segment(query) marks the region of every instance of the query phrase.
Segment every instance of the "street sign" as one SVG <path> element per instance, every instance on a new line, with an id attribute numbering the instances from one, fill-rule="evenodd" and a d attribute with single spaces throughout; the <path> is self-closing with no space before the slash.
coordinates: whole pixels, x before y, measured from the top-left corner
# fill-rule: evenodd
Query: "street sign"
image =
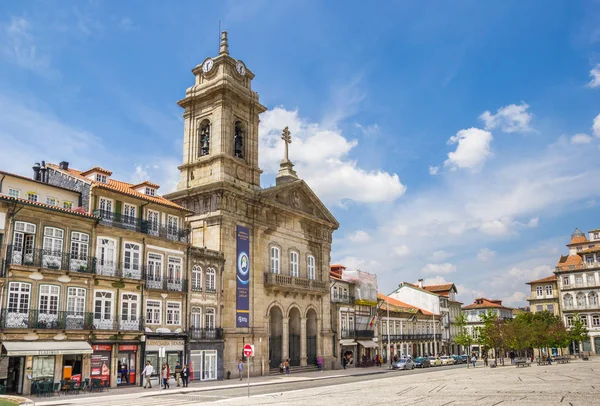
<path id="1" fill-rule="evenodd" d="M 254 356 L 254 345 L 249 344 L 245 344 L 243 348 L 243 355 L 247 357 Z"/>

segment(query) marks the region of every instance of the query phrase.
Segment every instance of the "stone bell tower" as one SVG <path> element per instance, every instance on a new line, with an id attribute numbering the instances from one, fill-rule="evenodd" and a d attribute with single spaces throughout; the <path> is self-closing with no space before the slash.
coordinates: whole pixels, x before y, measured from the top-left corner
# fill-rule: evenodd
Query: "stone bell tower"
<path id="1" fill-rule="evenodd" d="M 181 173 L 178 191 L 221 182 L 236 183 L 240 188 L 256 190 L 260 188 L 260 177 L 261 171 L 258 165 L 258 135 L 259 115 L 267 109 L 260 104 L 258 94 L 251 89 L 251 82 L 254 76 L 241 60 L 236 60 L 229 55 L 227 34 L 224 30 L 221 37 L 219 55 L 213 58 L 209 57 L 191 71 L 195 76 L 195 84 L 186 90 L 185 98 L 177 102 L 184 110 L 184 130 L 183 163 L 179 168 Z"/>

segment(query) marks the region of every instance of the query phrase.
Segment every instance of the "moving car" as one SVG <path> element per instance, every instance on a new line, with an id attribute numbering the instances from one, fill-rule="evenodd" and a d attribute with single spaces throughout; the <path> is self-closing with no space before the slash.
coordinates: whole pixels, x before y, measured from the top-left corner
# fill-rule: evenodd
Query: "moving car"
<path id="1" fill-rule="evenodd" d="M 465 363 L 461 356 L 457 355 L 451 355 L 455 362 L 455 364 L 461 364 Z"/>
<path id="2" fill-rule="evenodd" d="M 439 358 L 433 357 L 429 357 L 428 360 L 430 361 L 430 365 L 433 366 L 441 366 L 442 364 L 441 360 Z"/>
<path id="3" fill-rule="evenodd" d="M 415 358 L 414 361 L 415 367 L 420 368 L 424 368 L 431 367 L 431 364 L 428 358 L 424 357 L 417 357 L 419 358 Z"/>
<path id="4" fill-rule="evenodd" d="M 411 370 L 415 368 L 415 366 L 414 362 L 410 359 L 401 359 L 392 363 L 392 369 L 407 370 Z"/>
<path id="5" fill-rule="evenodd" d="M 448 365 L 454 365 L 454 363 L 455 363 L 453 358 L 449 356 L 443 356 L 439 357 L 440 361 L 441 361 L 441 365 L 445 366 Z"/>

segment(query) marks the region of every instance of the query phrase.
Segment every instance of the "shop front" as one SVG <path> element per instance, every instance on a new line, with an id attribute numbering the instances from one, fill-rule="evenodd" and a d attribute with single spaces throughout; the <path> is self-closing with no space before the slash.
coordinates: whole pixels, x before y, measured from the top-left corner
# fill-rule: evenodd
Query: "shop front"
<path id="1" fill-rule="evenodd" d="M 117 366 L 117 385 L 119 386 L 136 385 L 137 370 L 139 361 L 138 354 L 139 353 L 137 344 L 122 344 L 118 345 Z"/>
<path id="2" fill-rule="evenodd" d="M 92 346 L 93 352 L 91 356 L 91 360 L 90 379 L 99 379 L 102 381 L 102 385 L 110 386 L 112 349 L 112 344 L 94 344 Z"/>
<path id="3" fill-rule="evenodd" d="M 343 361 L 346 357 L 346 368 L 351 367 L 355 367 L 355 359 L 357 344 L 353 339 L 341 339 L 340 342 L 340 365 L 343 366 Z"/>
<path id="4" fill-rule="evenodd" d="M 190 369 L 190 381 L 223 380 L 223 341 L 218 342 L 191 342 L 189 345 L 189 356 L 187 362 Z"/>
<path id="5" fill-rule="evenodd" d="M 0 379 L 4 378 L 7 392 L 27 395 L 31 394 L 33 382 L 41 381 L 58 382 L 62 379 L 80 379 L 83 368 L 83 358 L 93 352 L 92 348 L 87 342 L 77 341 L 4 341 L 2 344 L 4 348 L 3 355 L 7 360 L 0 365 Z"/>
<path id="6" fill-rule="evenodd" d="M 155 376 L 157 376 L 163 364 L 168 364 L 173 375 L 175 368 L 177 362 L 184 363 L 185 345 L 185 339 L 177 337 L 172 339 L 166 338 L 152 338 L 147 335 L 144 357 L 144 366 L 149 360 L 154 369 Z M 163 358 L 159 358 L 159 350 L 164 347 L 165 357 Z"/>

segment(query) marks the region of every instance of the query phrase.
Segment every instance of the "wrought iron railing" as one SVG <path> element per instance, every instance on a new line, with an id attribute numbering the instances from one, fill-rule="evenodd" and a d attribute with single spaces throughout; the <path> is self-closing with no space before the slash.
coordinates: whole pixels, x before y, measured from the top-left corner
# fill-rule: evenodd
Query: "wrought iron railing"
<path id="1" fill-rule="evenodd" d="M 9 245 L 7 251 L 6 265 L 18 265 L 39 267 L 48 269 L 65 270 L 75 272 L 94 273 L 95 259 L 85 254 L 72 253 L 60 251 L 43 249 L 30 249 Z"/>
<path id="2" fill-rule="evenodd" d="M 354 296 L 346 294 L 336 294 L 338 295 L 332 294 L 331 296 L 331 300 L 332 302 L 341 303 L 354 303 L 355 299 Z"/>
<path id="3" fill-rule="evenodd" d="M 145 273 L 144 278 L 146 282 L 146 288 L 154 290 L 161 290 L 179 292 L 183 292 L 187 291 L 187 279 L 166 278 L 159 275 L 154 275 L 151 273 Z"/>
<path id="4" fill-rule="evenodd" d="M 189 330 L 189 336 L 191 340 L 214 340 L 223 338 L 223 330 L 220 328 L 211 328 L 213 329 L 191 327 Z"/>
<path id="5" fill-rule="evenodd" d="M 124 315 L 106 316 L 99 314 L 94 314 L 92 322 L 93 329 L 102 330 L 110 330 L 133 331 L 141 331 L 144 327 L 143 317 Z"/>
<path id="6" fill-rule="evenodd" d="M 104 225 L 117 227 L 143 233 L 173 241 L 188 242 L 190 230 L 181 228 L 176 226 L 160 225 L 148 220 L 144 220 L 137 217 L 127 216 L 112 212 L 103 210 L 94 210 L 94 216 L 99 217 L 100 219 L 100 223 Z"/>
<path id="7" fill-rule="evenodd" d="M 353 338 L 362 339 L 369 339 L 374 337 L 374 330 L 366 330 L 346 329 L 342 329 L 340 335 L 342 339 L 351 339 L 349 338 L 355 339 Z"/>
<path id="8" fill-rule="evenodd" d="M 434 340 L 434 334 L 389 334 L 389 341 L 408 341 L 429 340 Z M 381 341 L 388 342 L 388 335 L 384 332 L 381 336 Z M 443 334 L 435 334 L 435 339 L 441 340 Z"/>
<path id="9" fill-rule="evenodd" d="M 22 309 L 3 309 L 1 322 L 2 328 L 54 329 L 67 330 L 83 330 L 92 329 L 92 322 L 93 314 L 86 312 L 51 311 L 45 310 Z"/>

